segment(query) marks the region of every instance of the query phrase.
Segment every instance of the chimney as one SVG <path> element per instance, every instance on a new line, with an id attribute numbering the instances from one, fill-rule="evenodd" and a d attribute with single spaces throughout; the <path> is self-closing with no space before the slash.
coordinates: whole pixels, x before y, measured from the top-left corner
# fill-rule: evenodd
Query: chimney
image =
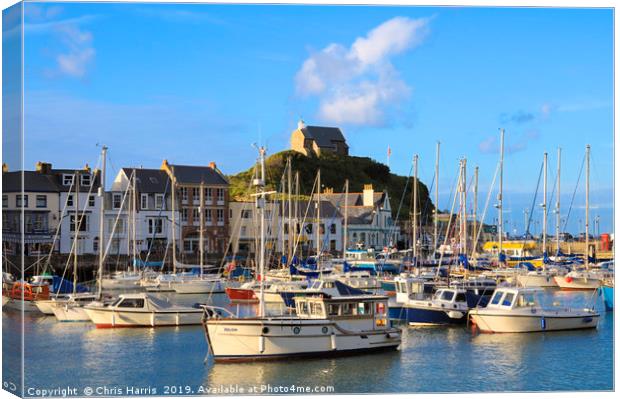
<path id="1" fill-rule="evenodd" d="M 43 174 L 47 174 L 51 173 L 52 167 L 52 165 L 53 164 L 44 162 L 38 161 L 35 167 L 36 168 L 36 172 Z"/>
<path id="2" fill-rule="evenodd" d="M 363 206 L 374 206 L 374 190 L 372 184 L 366 184 L 364 185 L 363 194 Z"/>
<path id="3" fill-rule="evenodd" d="M 306 126 L 305 122 L 304 122 L 301 118 L 298 122 L 297 126 L 298 130 L 301 130 L 305 128 Z"/>
<path id="4" fill-rule="evenodd" d="M 9 172 L 9 169 L 7 164 L 5 163 L 2 164 L 2 169 L 3 173 L 8 172 Z"/>
<path id="5" fill-rule="evenodd" d="M 215 162 L 210 162 L 209 165 L 210 168 L 214 170 L 218 169 L 217 168 L 217 167 Z"/>

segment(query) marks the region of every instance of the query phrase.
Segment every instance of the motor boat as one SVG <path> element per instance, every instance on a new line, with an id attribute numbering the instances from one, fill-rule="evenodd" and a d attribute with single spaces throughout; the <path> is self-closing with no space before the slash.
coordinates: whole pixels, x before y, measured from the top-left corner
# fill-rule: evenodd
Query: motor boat
<path id="1" fill-rule="evenodd" d="M 492 299 L 485 308 L 477 308 L 470 310 L 470 317 L 472 321 L 481 332 L 500 333 L 511 333 L 534 332 L 596 328 L 600 315 L 592 309 L 575 309 L 556 307 L 546 308 L 541 306 L 536 299 L 536 294 L 543 291 L 539 288 L 523 288 L 503 287 L 495 290 Z"/>

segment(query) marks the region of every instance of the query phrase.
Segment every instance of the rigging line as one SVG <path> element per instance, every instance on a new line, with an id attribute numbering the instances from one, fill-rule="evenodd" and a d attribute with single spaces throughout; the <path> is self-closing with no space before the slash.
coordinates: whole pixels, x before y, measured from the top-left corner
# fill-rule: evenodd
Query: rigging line
<path id="1" fill-rule="evenodd" d="M 565 231 L 567 226 L 570 215 L 574 201 L 579 184 L 582 174 L 585 162 L 585 153 L 581 164 L 581 165 L 577 180 L 572 196 L 570 204 L 562 230 Z"/>
<path id="2" fill-rule="evenodd" d="M 496 180 L 499 173 L 500 167 L 499 162 L 496 167 L 495 173 L 488 191 L 482 216 L 480 220 L 481 222 L 476 233 L 476 239 L 474 244 L 474 248 L 476 248 L 479 242 L 480 236 L 483 229 L 484 224 L 484 220 L 485 220 L 488 207 L 490 200 L 492 192 L 493 193 Z"/>
<path id="3" fill-rule="evenodd" d="M 533 198 L 527 223 L 526 227 L 525 236 L 527 237 L 533 216 L 535 206 L 539 188 L 540 188 L 540 182 L 542 177 L 544 166 L 544 161 L 541 165 L 537 182 L 534 198 Z M 525 246 L 526 239 L 524 239 L 522 243 L 521 252 L 523 255 Z"/>
<path id="4" fill-rule="evenodd" d="M 452 206 L 449 219 L 448 224 L 446 228 L 446 233 L 444 237 L 444 241 L 443 245 L 444 249 L 447 242 L 451 225 L 454 214 L 454 209 L 456 204 L 457 194 L 456 190 L 453 190 L 453 194 L 454 194 Z M 439 274 L 443 261 L 444 251 L 440 251 L 440 257 L 437 269 L 436 278 L 437 279 L 439 278 Z M 461 178 L 461 173 L 457 173 L 457 179 L 456 184 L 460 184 Z M 460 171 L 460 165 L 459 168 Z"/>

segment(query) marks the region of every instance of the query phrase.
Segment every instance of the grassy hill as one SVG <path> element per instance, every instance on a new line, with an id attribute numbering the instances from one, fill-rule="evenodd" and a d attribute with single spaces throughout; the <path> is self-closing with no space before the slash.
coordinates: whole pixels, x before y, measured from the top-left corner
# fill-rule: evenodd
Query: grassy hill
<path id="1" fill-rule="evenodd" d="M 277 153 L 268 157 L 266 161 L 266 183 L 269 189 L 278 190 L 285 170 L 288 157 L 292 158 L 293 178 L 295 171 L 299 171 L 300 177 L 300 194 L 307 198 L 311 191 L 318 169 L 321 169 L 322 188 L 333 188 L 334 192 L 344 192 L 345 179 L 349 178 L 349 192 L 362 192 L 364 184 L 372 184 L 375 191 L 388 191 L 392 208 L 395 214 L 398 209 L 408 177 L 396 175 L 390 172 L 388 167 L 367 157 L 343 156 L 327 153 L 320 156 L 306 156 L 300 153 L 290 150 Z M 229 176 L 231 197 L 235 200 L 247 200 L 254 189 L 250 187 L 250 182 L 254 173 L 254 165 L 247 170 L 236 175 Z M 419 210 L 425 221 L 431 220 L 434 207 L 429 197 L 428 188 L 422 182 L 418 181 Z M 411 177 L 409 181 L 398 220 L 408 220 L 412 207 L 412 192 Z"/>

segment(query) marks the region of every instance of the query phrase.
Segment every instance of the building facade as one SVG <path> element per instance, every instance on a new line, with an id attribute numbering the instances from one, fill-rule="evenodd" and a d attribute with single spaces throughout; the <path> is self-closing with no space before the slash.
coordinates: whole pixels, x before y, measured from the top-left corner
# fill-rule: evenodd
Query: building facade
<path id="1" fill-rule="evenodd" d="M 335 127 L 306 126 L 304 122 L 299 120 L 297 129 L 292 132 L 290 140 L 291 149 L 307 156 L 313 155 L 318 156 L 324 152 L 331 152 L 340 155 L 348 155 L 349 151 L 349 147 L 343 134 L 339 128 Z"/>

